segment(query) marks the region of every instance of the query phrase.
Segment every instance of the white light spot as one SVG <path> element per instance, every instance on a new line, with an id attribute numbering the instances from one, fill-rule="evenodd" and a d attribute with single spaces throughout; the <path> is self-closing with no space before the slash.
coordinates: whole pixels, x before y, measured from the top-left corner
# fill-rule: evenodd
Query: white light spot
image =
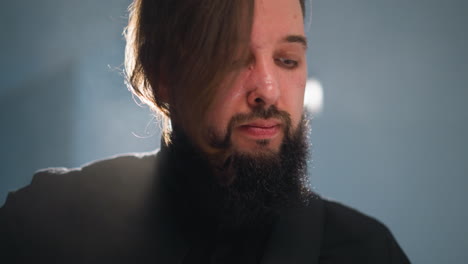
<path id="1" fill-rule="evenodd" d="M 312 78 L 307 80 L 305 93 L 304 100 L 304 105 L 307 109 L 313 115 L 315 115 L 321 112 L 323 108 L 323 91 L 322 84 L 316 79 Z"/>

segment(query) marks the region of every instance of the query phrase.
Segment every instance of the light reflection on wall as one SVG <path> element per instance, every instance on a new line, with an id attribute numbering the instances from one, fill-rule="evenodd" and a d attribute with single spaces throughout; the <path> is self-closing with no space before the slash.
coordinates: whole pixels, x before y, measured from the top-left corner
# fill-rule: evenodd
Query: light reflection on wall
<path id="1" fill-rule="evenodd" d="M 314 116 L 315 116 L 321 112 L 323 108 L 323 100 L 324 94 L 322 85 L 320 81 L 314 78 L 311 78 L 307 80 L 305 93 L 304 98 L 304 105 L 309 112 L 310 113 Z"/>

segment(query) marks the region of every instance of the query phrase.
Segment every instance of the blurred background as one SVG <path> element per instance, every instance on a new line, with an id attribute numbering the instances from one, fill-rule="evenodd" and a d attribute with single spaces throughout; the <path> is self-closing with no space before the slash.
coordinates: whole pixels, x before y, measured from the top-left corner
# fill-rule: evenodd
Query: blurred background
<path id="1" fill-rule="evenodd" d="M 468 257 L 468 197 L 465 191 L 468 187 L 468 1 L 462 0 L 355 0 L 351 1 L 313 0 L 312 15 L 308 28 L 309 48 L 309 76 L 319 80 L 323 88 L 322 108 L 312 120 L 312 159 L 309 172 L 314 190 L 326 197 L 340 201 L 379 219 L 389 227 L 413 263 L 464 263 Z M 2 28 L 0 48 L 0 163 L 0 206 L 4 203 L 7 194 L 29 183 L 36 169 L 55 166 L 76 167 L 95 159 L 101 159 L 118 153 L 154 150 L 159 146 L 159 127 L 146 107 L 137 106 L 126 88 L 121 74 L 125 43 L 121 33 L 127 18 L 126 10 L 131 0 L 72 1 L 68 0 L 16 0 L 3 3 L 0 12 Z"/>

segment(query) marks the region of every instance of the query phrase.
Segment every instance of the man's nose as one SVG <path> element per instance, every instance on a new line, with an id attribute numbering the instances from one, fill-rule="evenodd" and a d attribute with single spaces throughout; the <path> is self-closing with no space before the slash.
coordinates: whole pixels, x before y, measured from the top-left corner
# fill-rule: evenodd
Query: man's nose
<path id="1" fill-rule="evenodd" d="M 273 60 L 269 60 L 265 58 L 257 58 L 249 67 L 250 74 L 246 84 L 248 90 L 247 99 L 249 106 L 254 107 L 262 107 L 267 108 L 272 105 L 276 104 L 280 96 L 280 90 L 278 78 L 275 71 L 275 64 Z"/>

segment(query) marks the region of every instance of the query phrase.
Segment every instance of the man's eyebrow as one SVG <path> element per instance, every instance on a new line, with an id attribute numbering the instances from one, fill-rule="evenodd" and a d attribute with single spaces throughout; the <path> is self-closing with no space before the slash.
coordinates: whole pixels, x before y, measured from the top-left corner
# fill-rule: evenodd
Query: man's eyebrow
<path id="1" fill-rule="evenodd" d="M 283 40 L 283 42 L 295 43 L 299 43 L 303 45 L 304 48 L 307 48 L 307 41 L 306 37 L 305 37 L 301 35 L 287 35 Z"/>

